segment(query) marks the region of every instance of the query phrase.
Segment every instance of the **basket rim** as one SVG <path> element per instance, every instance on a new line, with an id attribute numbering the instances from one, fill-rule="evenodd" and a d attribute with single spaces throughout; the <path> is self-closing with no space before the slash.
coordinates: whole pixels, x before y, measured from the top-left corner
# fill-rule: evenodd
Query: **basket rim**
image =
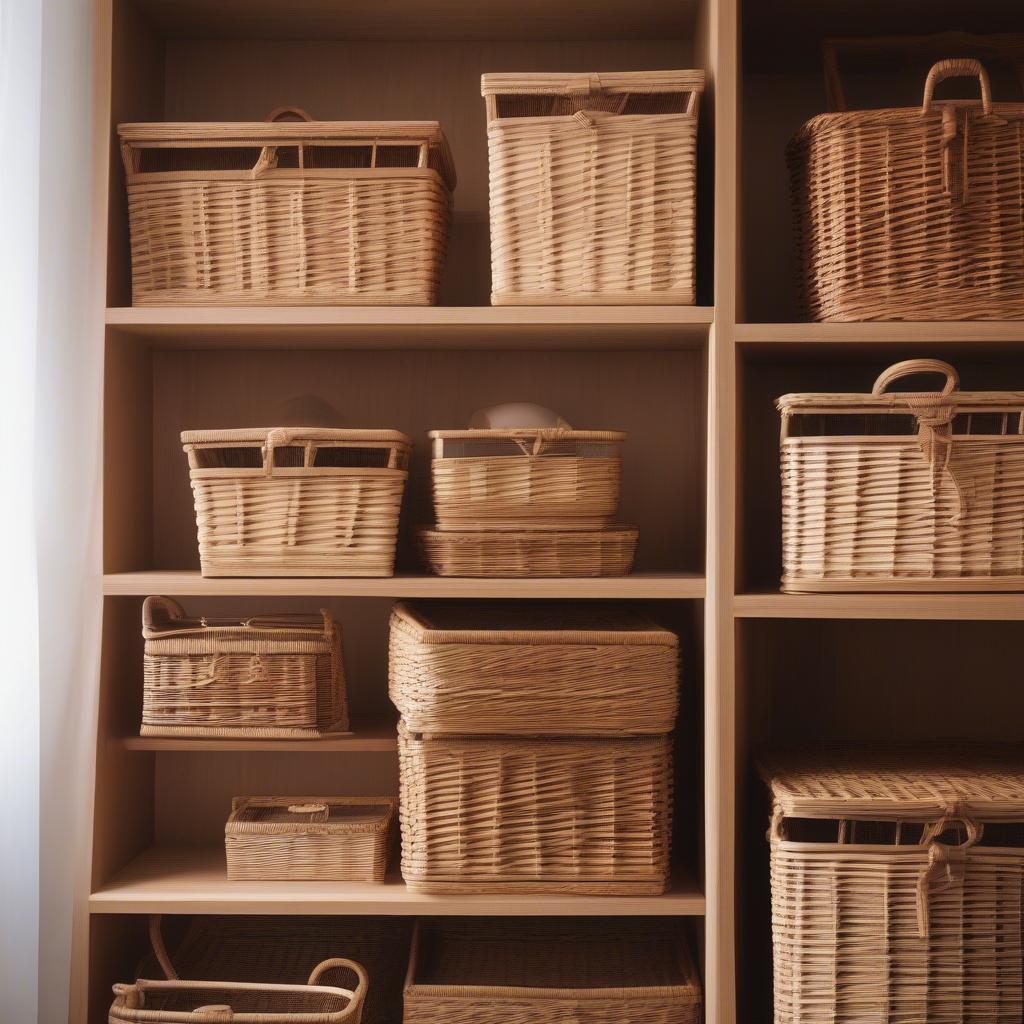
<path id="1" fill-rule="evenodd" d="M 180 438 L 183 446 L 215 443 L 227 446 L 234 442 L 241 444 L 248 442 L 265 442 L 272 431 L 286 431 L 290 437 L 285 446 L 310 441 L 378 441 L 411 448 L 413 444 L 411 437 L 397 430 L 364 428 L 335 428 L 297 426 L 291 427 L 227 428 L 181 431 Z"/>
<path id="2" fill-rule="evenodd" d="M 541 747 L 547 753 L 557 753 L 597 745 L 609 746 L 613 744 L 632 751 L 642 746 L 664 755 L 671 755 L 673 748 L 673 733 L 600 735 L 582 734 L 545 733 L 539 731 L 534 734 L 423 733 L 410 730 L 403 719 L 399 719 L 396 727 L 399 739 L 403 743 L 431 744 L 436 747 L 475 747 L 500 745 L 507 748 Z"/>
<path id="3" fill-rule="evenodd" d="M 629 540 L 638 538 L 639 528 L 634 524 L 616 524 L 601 530 L 574 531 L 570 530 L 535 531 L 515 530 L 480 530 L 442 531 L 429 524 L 420 524 L 413 529 L 418 536 L 457 542 L 477 542 L 486 546 L 490 542 L 499 543 L 510 540 L 516 540 L 565 543 L 575 541 L 591 543 L 595 540 Z"/>
<path id="4" fill-rule="evenodd" d="M 872 412 L 878 411 L 905 414 L 912 411 L 911 398 L 918 406 L 923 395 L 934 396 L 935 405 L 955 405 L 961 412 L 978 411 L 1000 411 L 1015 412 L 1024 410 L 1024 392 L 1012 391 L 956 391 L 946 396 L 937 391 L 928 393 L 916 392 L 886 392 L 877 396 L 870 393 L 850 392 L 846 393 L 816 392 L 786 393 L 775 400 L 775 407 L 781 412 L 796 410 L 807 413 L 826 412 L 839 408 L 854 411 L 861 409 Z"/>
<path id="5" fill-rule="evenodd" d="M 624 441 L 628 436 L 626 432 L 610 430 L 579 430 L 555 427 L 524 427 L 522 428 L 492 428 L 431 430 L 428 435 L 431 440 L 494 439 L 538 438 L 546 440 L 610 441 Z"/>
<path id="6" fill-rule="evenodd" d="M 225 825 L 225 835 L 286 835 L 314 831 L 319 834 L 339 835 L 374 834 L 387 833 L 396 814 L 397 801 L 394 797 L 302 796 L 274 797 L 247 796 L 234 798 L 232 809 Z M 375 822 L 349 823 L 341 821 L 289 822 L 262 822 L 249 820 L 243 816 L 251 808 L 267 807 L 271 808 L 284 807 L 302 803 L 320 803 L 332 807 L 379 807 L 383 810 Z"/>
<path id="7" fill-rule="evenodd" d="M 481 78 L 481 96 L 544 94 L 559 92 L 571 93 L 578 91 L 579 83 L 586 79 L 596 79 L 602 92 L 652 93 L 673 92 L 702 92 L 705 84 L 705 71 L 697 69 L 659 71 L 554 73 L 544 72 L 508 72 L 483 74 Z M 674 116 L 693 116 L 685 113 Z"/>

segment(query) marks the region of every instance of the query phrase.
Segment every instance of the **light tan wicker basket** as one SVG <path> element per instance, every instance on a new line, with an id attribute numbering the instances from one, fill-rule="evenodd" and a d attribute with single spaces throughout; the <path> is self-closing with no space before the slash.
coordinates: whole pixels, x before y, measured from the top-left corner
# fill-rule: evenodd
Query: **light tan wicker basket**
<path id="1" fill-rule="evenodd" d="M 917 359 L 893 365 L 876 380 L 871 394 L 789 394 L 777 399 L 782 416 L 781 461 L 784 587 L 787 592 L 948 590 L 1024 590 L 1024 392 L 960 392 L 956 370 L 942 361 Z M 892 393 L 890 385 L 904 376 L 926 372 L 943 374 L 946 382 L 941 391 Z"/>
<path id="2" fill-rule="evenodd" d="M 287 880 L 384 882 L 391 842 L 391 828 L 395 811 L 394 800 L 387 797 L 235 797 L 225 828 L 225 842 L 228 878 L 232 880 Z"/>
<path id="3" fill-rule="evenodd" d="M 183 608 L 169 597 L 148 597 L 143 604 L 144 678 L 141 734 L 145 736 L 184 737 L 305 739 L 349 730 L 348 711 L 340 629 L 325 609 L 318 616 L 286 615 L 257 616 L 242 620 L 187 616 Z"/>
<path id="4" fill-rule="evenodd" d="M 695 300 L 695 204 L 698 103 L 705 79 L 700 70 L 587 74 L 487 74 L 482 79 L 488 122 L 492 272 L 493 304 L 628 303 L 692 304 Z"/>
<path id="5" fill-rule="evenodd" d="M 1024 779 L 1019 752 L 1004 761 L 990 752 L 957 757 L 910 750 L 903 752 L 769 758 L 761 766 L 775 801 L 770 833 L 776 1024 L 864 1024 L 877 1021 L 926 1022 L 930 1024 L 1007 1024 L 1024 1019 L 1021 907 L 1024 893 Z"/>
<path id="6" fill-rule="evenodd" d="M 672 804 L 671 737 L 563 738 L 430 737 L 413 734 L 399 723 L 399 741 L 402 874 L 410 891 L 428 893 L 561 893 L 613 895 L 660 894 L 668 887 Z"/>
<path id="7" fill-rule="evenodd" d="M 455 176 L 446 140 L 436 122 L 313 122 L 306 113 L 293 108 L 270 114 L 266 123 L 176 123 L 122 124 L 119 128 L 127 185 L 132 255 L 134 305 L 295 304 L 429 304 L 435 301 L 445 253 Z M 297 116 L 300 121 L 276 122 L 278 116 Z"/>
<path id="8" fill-rule="evenodd" d="M 678 638 L 674 633 L 627 612 L 511 604 L 434 602 L 396 605 L 390 625 L 389 693 L 409 731 L 434 734 L 616 735 L 663 734 L 672 731 L 678 706 Z"/>
<path id="9" fill-rule="evenodd" d="M 191 484 L 194 494 L 202 574 L 206 576 L 390 576 L 393 572 L 400 508 L 407 476 L 411 439 L 396 431 L 289 427 L 182 432 L 181 441 L 189 459 Z"/>
<path id="10" fill-rule="evenodd" d="M 808 122 L 790 143 L 788 153 L 797 226 L 803 303 L 811 319 L 840 321 L 1007 319 L 1024 318 L 1024 103 L 992 103 L 987 73 L 976 60 L 956 59 L 937 62 L 926 79 L 922 107 L 822 114 Z M 982 100 L 935 101 L 934 89 L 943 79 L 962 76 L 980 79 Z"/>
<path id="11" fill-rule="evenodd" d="M 621 447 L 627 435 L 613 431 L 582 431 L 560 428 L 520 428 L 513 430 L 487 429 L 431 431 L 433 447 L 432 480 L 438 531 L 522 530 L 593 531 L 610 526 L 618 507 L 621 469 Z"/>
<path id="12" fill-rule="evenodd" d="M 418 923 L 404 992 L 405 1024 L 628 1024 L 699 1024 L 701 1017 L 701 985 L 677 923 L 648 919 L 423 919 Z"/>

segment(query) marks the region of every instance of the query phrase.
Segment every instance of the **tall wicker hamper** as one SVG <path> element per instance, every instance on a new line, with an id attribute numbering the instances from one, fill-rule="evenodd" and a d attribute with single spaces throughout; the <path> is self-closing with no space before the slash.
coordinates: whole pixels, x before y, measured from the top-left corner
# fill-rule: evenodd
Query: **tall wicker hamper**
<path id="1" fill-rule="evenodd" d="M 870 394 L 789 393 L 776 401 L 782 416 L 781 453 L 784 590 L 788 592 L 970 590 L 1014 591 L 1024 589 L 1024 392 L 960 392 L 956 370 L 938 360 L 912 360 L 892 366 L 879 376 Z M 946 377 L 941 391 L 891 392 L 889 386 L 904 376 L 928 372 Z"/>
<path id="2" fill-rule="evenodd" d="M 1024 1019 L 1022 917 L 1024 882 L 1024 773 L 1018 751 L 1011 761 L 987 754 L 948 756 L 911 749 L 902 753 L 834 754 L 767 758 L 761 767 L 774 799 L 770 838 L 776 1024 L 1014 1024 Z"/>
<path id="3" fill-rule="evenodd" d="M 170 598 L 150 596 L 143 603 L 144 677 L 141 734 L 145 736 L 184 737 L 304 739 L 349 729 L 347 699 L 340 629 L 326 610 L 318 616 L 272 615 L 239 620 L 188 617 L 182 607 Z"/>
<path id="4" fill-rule="evenodd" d="M 435 301 L 445 253 L 455 175 L 447 142 L 437 122 L 314 122 L 302 111 L 287 109 L 270 115 L 265 123 L 160 123 L 119 125 L 127 188 L 132 254 L 133 301 L 135 305 L 294 304 L 430 304 Z M 276 121 L 277 116 L 298 116 L 300 121 Z"/>
<path id="5" fill-rule="evenodd" d="M 700 70 L 587 74 L 487 74 L 482 79 L 488 122 L 492 272 L 493 304 L 628 303 L 692 304 L 695 300 L 695 204 L 698 103 L 705 79 Z"/>
<path id="6" fill-rule="evenodd" d="M 651 919 L 473 919 L 424 919 L 418 924 L 404 992 L 405 1024 L 669 1024 L 699 1024 L 701 1017 L 701 991 L 699 979 L 677 924 Z"/>
<path id="7" fill-rule="evenodd" d="M 935 63 L 925 82 L 922 106 L 823 114 L 807 122 L 787 148 L 798 240 L 803 303 L 811 319 L 849 321 L 897 319 L 912 320 L 1019 319 L 1024 315 L 1024 103 L 992 103 L 987 73 L 976 60 L 956 59 Z M 935 101 L 935 87 L 946 78 L 967 76 L 980 80 L 981 100 Z"/>
<path id="8" fill-rule="evenodd" d="M 182 432 L 181 441 L 189 458 L 203 576 L 387 576 L 393 573 L 400 508 L 407 476 L 411 439 L 396 431 L 289 427 Z"/>

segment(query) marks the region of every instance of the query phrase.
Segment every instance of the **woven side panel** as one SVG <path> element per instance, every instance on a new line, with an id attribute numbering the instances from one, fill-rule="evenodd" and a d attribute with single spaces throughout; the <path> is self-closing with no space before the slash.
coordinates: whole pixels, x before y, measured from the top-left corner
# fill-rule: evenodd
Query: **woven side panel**
<path id="1" fill-rule="evenodd" d="M 652 999 L 641 996 L 631 999 L 588 1000 L 543 998 L 529 999 L 511 997 L 467 999 L 421 996 L 406 997 L 404 1021 L 408 1024 L 700 1024 L 701 1007 L 670 999 Z"/>
<path id="2" fill-rule="evenodd" d="M 342 836 L 318 834 L 313 831 L 301 832 L 298 827 L 295 834 L 262 835 L 247 833 L 225 835 L 228 878 L 232 880 L 357 881 L 384 882 L 390 834 L 351 834 Z"/>

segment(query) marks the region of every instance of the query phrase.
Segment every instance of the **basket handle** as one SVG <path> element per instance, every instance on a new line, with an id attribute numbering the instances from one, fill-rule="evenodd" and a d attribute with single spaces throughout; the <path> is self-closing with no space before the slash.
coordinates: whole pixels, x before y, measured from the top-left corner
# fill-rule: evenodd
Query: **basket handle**
<path id="1" fill-rule="evenodd" d="M 217 1021 L 232 1021 L 234 1014 L 232 1008 L 226 1004 L 210 1004 L 198 1007 L 192 1011 L 191 1016 L 204 1020 Z"/>
<path id="2" fill-rule="evenodd" d="M 945 383 L 939 395 L 946 398 L 959 390 L 959 378 L 956 369 L 946 362 L 935 359 L 910 359 L 893 364 L 881 373 L 874 383 L 871 394 L 875 397 L 881 397 L 894 382 L 905 377 L 925 373 L 936 373 L 945 376 Z M 928 392 L 912 394 L 934 394 Z"/>
<path id="3" fill-rule="evenodd" d="M 307 111 L 298 106 L 284 105 L 276 108 L 269 112 L 264 119 L 267 123 L 273 123 L 288 120 L 312 122 L 313 118 Z"/>
<path id="4" fill-rule="evenodd" d="M 312 821 L 325 821 L 329 818 L 330 812 L 330 808 L 326 803 L 320 802 L 309 802 L 311 803 L 294 804 L 288 805 L 287 810 L 289 813 L 299 815 L 309 815 Z"/>
<path id="5" fill-rule="evenodd" d="M 269 477 L 273 476 L 274 466 L 274 452 L 276 447 L 286 447 L 292 442 L 293 438 L 292 432 L 284 428 L 275 428 L 268 431 L 267 437 L 262 449 L 265 474 Z"/>
<path id="6" fill-rule="evenodd" d="M 162 621 L 171 622 L 185 618 L 185 612 L 182 606 L 169 597 L 158 596 L 154 595 L 146 598 L 143 604 L 142 617 L 144 630 L 151 631 L 158 629 Z"/>
<path id="7" fill-rule="evenodd" d="M 150 941 L 155 957 L 167 980 L 179 980 L 179 975 L 174 967 L 166 948 L 162 932 L 162 915 L 154 914 L 149 916 L 148 930 Z"/>
<path id="8" fill-rule="evenodd" d="M 351 991 L 351 1001 L 348 1007 L 340 1019 L 345 1019 L 351 1015 L 357 1023 L 360 1019 L 369 986 L 369 977 L 364 967 L 355 961 L 345 958 L 332 958 L 322 962 L 315 967 L 308 978 L 307 985 L 313 986 L 319 984 L 322 975 L 328 971 L 337 968 L 345 968 L 351 971 L 357 978 L 356 988 Z"/>
<path id="9" fill-rule="evenodd" d="M 934 63 L 926 78 L 922 107 L 922 114 L 928 114 L 931 108 L 934 90 L 939 83 L 949 78 L 966 77 L 977 77 L 980 84 L 983 113 L 987 116 L 992 114 L 992 105 L 990 81 L 986 70 L 978 60 L 971 58 L 953 58 Z"/>
<path id="10" fill-rule="evenodd" d="M 265 121 L 269 123 L 275 123 L 287 120 L 307 122 L 312 122 L 312 118 L 304 109 L 294 106 L 283 106 L 274 109 L 267 114 Z M 258 158 L 250 173 L 251 177 L 255 178 L 264 172 L 275 168 L 278 162 L 277 145 L 264 145 Z M 304 148 L 301 141 L 297 143 L 299 155 L 299 167 L 304 165 Z"/>

